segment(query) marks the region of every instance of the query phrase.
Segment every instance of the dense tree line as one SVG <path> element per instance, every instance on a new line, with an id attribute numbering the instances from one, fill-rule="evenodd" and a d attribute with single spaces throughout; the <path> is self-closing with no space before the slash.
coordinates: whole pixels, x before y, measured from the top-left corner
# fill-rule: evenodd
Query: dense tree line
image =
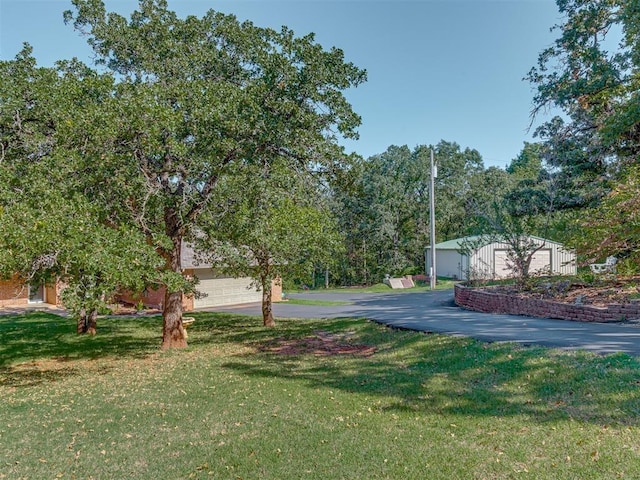
<path id="1" fill-rule="evenodd" d="M 417 146 L 413 151 L 406 146 L 390 146 L 385 152 L 357 163 L 334 188 L 334 207 L 341 231 L 345 238 L 345 256 L 336 273 L 341 283 L 368 283 L 380 281 L 386 273 L 419 272 L 423 263 L 423 252 L 429 238 L 429 212 L 430 146 Z M 468 149 L 463 150 L 455 143 L 443 141 L 433 147 L 438 161 L 437 193 L 438 235 L 440 239 L 455 236 L 468 226 L 464 224 L 465 212 L 469 205 L 474 182 L 483 170 L 482 159 L 477 151 Z"/>
<path id="2" fill-rule="evenodd" d="M 640 224 L 637 200 L 640 196 L 638 161 L 640 157 L 640 12 L 636 2 L 625 0 L 556 0 L 562 20 L 555 28 L 559 36 L 552 46 L 542 50 L 537 63 L 525 78 L 537 89 L 533 102 L 533 117 L 549 110 L 562 112 L 537 128 L 538 143 L 527 144 L 505 169 L 483 168 L 481 158 L 444 141 L 434 147 L 442 171 L 451 168 L 451 182 L 446 175 L 436 182 L 437 241 L 441 241 L 477 232 L 516 238 L 532 234 L 561 241 L 576 249 L 582 264 L 615 255 L 621 258 L 620 271 L 637 272 L 640 259 Z M 338 194 L 340 208 L 348 213 L 341 220 L 347 239 L 346 267 L 340 273 L 341 281 L 369 282 L 379 280 L 383 274 L 415 270 L 421 263 L 422 247 L 428 244 L 426 186 L 429 178 L 422 151 L 432 147 L 418 147 L 412 152 L 406 147 L 390 147 L 386 152 L 362 162 L 357 178 L 349 183 L 351 191 Z"/>
<path id="3" fill-rule="evenodd" d="M 549 193 L 545 191 L 545 172 L 540 155 L 541 146 L 537 144 L 526 144 L 518 157 L 513 159 L 506 170 L 495 167 L 485 168 L 481 155 L 477 150 L 461 147 L 457 143 L 444 140 L 435 145 L 421 145 L 412 150 L 406 146 L 391 146 L 383 153 L 358 162 L 337 182 L 332 191 L 333 206 L 345 243 L 345 254 L 334 273 L 334 280 L 341 284 L 375 283 L 381 281 L 386 274 L 424 273 L 424 248 L 430 244 L 430 202 L 429 198 L 430 168 L 430 156 L 433 149 L 437 171 L 435 190 L 436 240 L 440 242 L 469 235 L 494 232 L 498 233 L 508 217 L 512 222 L 524 222 L 520 228 L 531 234 L 541 234 L 547 226 L 542 219 L 552 207 L 549 203 Z"/>

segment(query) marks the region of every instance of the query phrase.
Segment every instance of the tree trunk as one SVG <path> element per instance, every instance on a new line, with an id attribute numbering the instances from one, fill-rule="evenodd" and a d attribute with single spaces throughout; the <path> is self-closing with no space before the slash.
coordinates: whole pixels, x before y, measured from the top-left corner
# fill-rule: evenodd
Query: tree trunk
<path id="1" fill-rule="evenodd" d="M 168 289 L 165 295 L 165 300 L 163 314 L 163 336 L 162 349 L 181 348 L 187 347 L 184 329 L 182 323 L 182 292 L 169 292 Z"/>
<path id="2" fill-rule="evenodd" d="M 163 334 L 162 349 L 183 348 L 187 347 L 185 332 L 182 322 L 182 305 L 183 291 L 177 291 L 171 292 L 168 288 L 165 293 L 165 297 L 163 313 Z M 181 261 L 181 251 L 182 237 L 173 238 L 173 248 L 167 257 L 168 267 L 174 272 L 182 274 Z"/>
<path id="3" fill-rule="evenodd" d="M 97 329 L 97 321 L 98 311 L 96 308 L 92 308 L 86 320 L 87 321 L 86 326 L 86 333 L 90 334 L 91 335 L 96 335 Z"/>
<path id="4" fill-rule="evenodd" d="M 262 305 L 263 325 L 270 327 L 275 327 L 275 322 L 272 311 L 272 297 L 271 282 L 263 280 L 262 283 Z"/>
<path id="5" fill-rule="evenodd" d="M 91 309 L 87 314 L 86 308 L 82 308 L 79 313 L 77 324 L 77 334 L 86 334 L 95 335 L 97 331 L 97 318 L 98 312 L 96 308 Z"/>
<path id="6" fill-rule="evenodd" d="M 77 334 L 85 334 L 87 331 L 87 313 L 85 308 L 82 308 L 79 313 L 78 315 L 77 322 Z"/>

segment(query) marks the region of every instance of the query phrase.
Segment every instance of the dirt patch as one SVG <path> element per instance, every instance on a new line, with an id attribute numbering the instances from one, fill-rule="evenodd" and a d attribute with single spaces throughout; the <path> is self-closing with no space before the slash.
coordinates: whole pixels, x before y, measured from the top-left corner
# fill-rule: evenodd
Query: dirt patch
<path id="1" fill-rule="evenodd" d="M 325 331 L 316 331 L 313 335 L 298 339 L 292 339 L 278 338 L 273 341 L 259 347 L 260 351 L 283 355 L 296 355 L 309 354 L 319 356 L 348 355 L 359 356 L 371 356 L 376 351 L 375 347 L 367 345 L 354 343 L 350 341 L 351 333 L 336 334 Z"/>
<path id="2" fill-rule="evenodd" d="M 519 291 L 512 285 L 505 285 L 492 287 L 498 292 L 515 296 L 544 299 L 565 303 L 600 306 L 604 306 L 614 303 L 622 304 L 640 301 L 640 276 L 623 278 L 610 276 L 599 278 L 594 283 L 587 283 L 569 279 L 546 282 L 540 281 L 528 291 Z"/>

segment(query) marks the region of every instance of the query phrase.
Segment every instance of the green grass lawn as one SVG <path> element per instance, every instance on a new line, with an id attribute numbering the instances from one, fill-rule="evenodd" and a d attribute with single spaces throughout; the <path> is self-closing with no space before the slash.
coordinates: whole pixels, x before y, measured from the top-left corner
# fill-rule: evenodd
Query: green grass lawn
<path id="1" fill-rule="evenodd" d="M 383 283 L 379 283 L 366 287 L 349 287 L 331 288 L 327 289 L 321 288 L 309 290 L 288 289 L 287 293 L 310 293 L 314 292 L 327 293 L 343 293 L 347 292 L 366 293 L 402 293 L 428 291 L 431 289 L 429 285 L 424 285 L 406 289 L 392 289 L 387 285 Z M 436 290 L 440 290 L 453 289 L 454 284 L 458 282 L 448 278 L 439 277 L 436 286 Z"/>
<path id="2" fill-rule="evenodd" d="M 640 478 L 640 362 L 627 354 L 601 357 L 581 352 L 564 352 L 393 330 L 361 319 L 315 320 L 281 320 L 276 330 L 262 327 L 258 318 L 206 313 L 195 313 L 196 321 L 190 328 L 188 350 L 160 352 L 161 319 L 153 318 L 100 319 L 97 337 L 76 337 L 73 321 L 41 312 L 0 318 L 0 479 L 394 479 L 595 479 Z M 284 355 L 275 351 L 280 344 L 305 344 L 320 331 L 334 333 L 342 344 L 375 346 L 376 352 L 369 356 Z"/>

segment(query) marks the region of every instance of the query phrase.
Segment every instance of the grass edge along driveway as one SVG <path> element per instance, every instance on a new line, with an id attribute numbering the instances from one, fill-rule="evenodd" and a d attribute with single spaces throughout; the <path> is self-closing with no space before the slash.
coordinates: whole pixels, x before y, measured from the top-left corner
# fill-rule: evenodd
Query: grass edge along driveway
<path id="1" fill-rule="evenodd" d="M 0 318 L 0 442 L 3 446 L 0 478 L 83 478 L 87 479 L 148 478 L 292 478 L 442 478 L 572 478 L 591 479 L 640 477 L 639 385 L 640 365 L 637 358 L 620 354 L 607 356 L 534 348 L 394 330 L 361 319 L 281 320 L 277 329 L 263 329 L 258 318 L 226 314 L 198 313 L 189 333 L 190 347 L 183 351 L 159 351 L 160 318 L 121 318 L 100 320 L 97 337 L 76 337 L 72 320 L 41 313 Z M 326 338 L 343 347 L 367 346 L 363 354 L 328 353 L 321 348 Z"/>

